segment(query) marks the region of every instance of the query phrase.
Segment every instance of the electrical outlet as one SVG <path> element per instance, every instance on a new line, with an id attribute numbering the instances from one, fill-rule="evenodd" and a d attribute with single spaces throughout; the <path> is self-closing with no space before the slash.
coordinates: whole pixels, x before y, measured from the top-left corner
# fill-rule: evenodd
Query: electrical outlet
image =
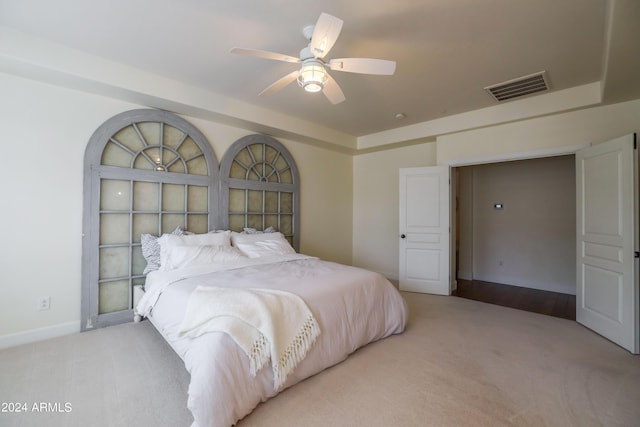
<path id="1" fill-rule="evenodd" d="M 46 296 L 44 297 L 40 297 L 38 300 L 38 308 L 40 311 L 49 310 L 50 308 L 50 296 Z"/>

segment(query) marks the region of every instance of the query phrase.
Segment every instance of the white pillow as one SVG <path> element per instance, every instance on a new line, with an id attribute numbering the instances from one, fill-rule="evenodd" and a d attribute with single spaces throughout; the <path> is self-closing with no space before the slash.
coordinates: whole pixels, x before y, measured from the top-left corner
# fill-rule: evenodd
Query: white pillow
<path id="1" fill-rule="evenodd" d="M 260 231 L 254 228 L 251 228 L 245 227 L 243 230 L 245 234 L 254 234 L 271 233 L 275 232 L 275 229 L 271 226 L 269 227 L 268 227 L 262 231 Z"/>
<path id="2" fill-rule="evenodd" d="M 218 245 L 214 246 L 169 246 L 166 251 L 166 258 L 162 265 L 163 271 L 168 271 L 197 265 L 218 264 L 226 264 L 246 257 L 237 249 L 230 246 L 223 246 Z"/>
<path id="3" fill-rule="evenodd" d="M 164 235 L 157 240 L 160 246 L 160 270 L 165 270 L 164 266 L 167 261 L 168 253 L 167 251 L 176 246 L 230 246 L 231 244 L 230 231 L 223 231 L 214 233 L 196 234 L 179 236 L 173 235 Z"/>
<path id="4" fill-rule="evenodd" d="M 160 253 L 161 249 L 159 243 L 158 244 L 159 237 L 149 234 L 141 234 L 141 248 L 143 256 L 147 262 L 147 264 L 143 272 L 146 276 L 148 273 L 159 269 L 161 264 L 161 257 Z M 178 226 L 171 234 L 180 236 L 184 234 L 183 230 Z"/>
<path id="5" fill-rule="evenodd" d="M 231 235 L 232 245 L 240 250 L 244 254 L 250 258 L 256 258 L 268 256 L 294 254 L 296 253 L 282 233 L 276 231 L 275 233 L 249 234 L 234 233 Z"/>

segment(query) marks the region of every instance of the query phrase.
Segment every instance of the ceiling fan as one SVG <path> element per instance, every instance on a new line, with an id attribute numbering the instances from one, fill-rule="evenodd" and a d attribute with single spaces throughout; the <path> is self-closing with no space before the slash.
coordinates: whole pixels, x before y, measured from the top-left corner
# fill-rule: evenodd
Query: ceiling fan
<path id="1" fill-rule="evenodd" d="M 332 70 L 364 74 L 381 75 L 394 75 L 396 65 L 395 61 L 366 58 L 344 58 L 325 60 L 326 56 L 335 43 L 341 31 L 343 24 L 342 20 L 326 13 L 321 13 L 315 25 L 308 26 L 303 29 L 303 34 L 310 44 L 301 50 L 299 58 L 287 55 L 260 50 L 233 47 L 229 53 L 248 55 L 261 58 L 301 64 L 301 68 L 286 75 L 269 86 L 258 95 L 265 96 L 273 94 L 295 80 L 308 92 L 317 92 L 322 91 L 332 104 L 337 104 L 345 100 L 345 96 L 337 83 L 327 72 L 327 68 Z"/>

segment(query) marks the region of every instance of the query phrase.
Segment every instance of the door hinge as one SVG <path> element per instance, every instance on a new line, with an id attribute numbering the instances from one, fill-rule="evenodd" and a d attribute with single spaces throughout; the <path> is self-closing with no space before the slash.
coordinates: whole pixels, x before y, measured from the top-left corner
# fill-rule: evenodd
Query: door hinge
<path id="1" fill-rule="evenodd" d="M 637 135 L 635 132 L 633 135 L 633 143 L 634 149 L 638 150 L 637 149 Z"/>
<path id="2" fill-rule="evenodd" d="M 640 258 L 640 251 L 635 251 L 634 257 L 636 258 Z"/>

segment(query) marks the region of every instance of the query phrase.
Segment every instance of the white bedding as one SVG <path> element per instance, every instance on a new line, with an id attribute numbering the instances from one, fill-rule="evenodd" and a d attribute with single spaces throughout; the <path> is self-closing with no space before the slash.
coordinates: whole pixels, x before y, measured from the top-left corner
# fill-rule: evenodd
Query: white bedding
<path id="1" fill-rule="evenodd" d="M 341 361 L 361 346 L 404 330 L 407 318 L 406 304 L 393 285 L 377 273 L 296 254 L 270 258 L 246 259 L 224 265 L 200 266 L 187 269 L 151 272 L 147 278 L 145 294 L 137 305 L 136 313 L 152 318 L 154 324 L 184 361 L 191 378 L 189 390 L 188 406 L 194 417 L 193 427 L 207 427 L 230 426 L 248 414 L 261 402 L 275 395 L 272 369 L 261 369 L 254 378 L 249 374 L 249 358 L 228 335 L 218 332 L 210 332 L 195 338 L 179 338 L 178 333 L 191 293 L 200 286 L 273 289 L 292 293 L 302 298 L 318 321 L 321 333 L 305 357 L 287 378 L 284 389 Z"/>

